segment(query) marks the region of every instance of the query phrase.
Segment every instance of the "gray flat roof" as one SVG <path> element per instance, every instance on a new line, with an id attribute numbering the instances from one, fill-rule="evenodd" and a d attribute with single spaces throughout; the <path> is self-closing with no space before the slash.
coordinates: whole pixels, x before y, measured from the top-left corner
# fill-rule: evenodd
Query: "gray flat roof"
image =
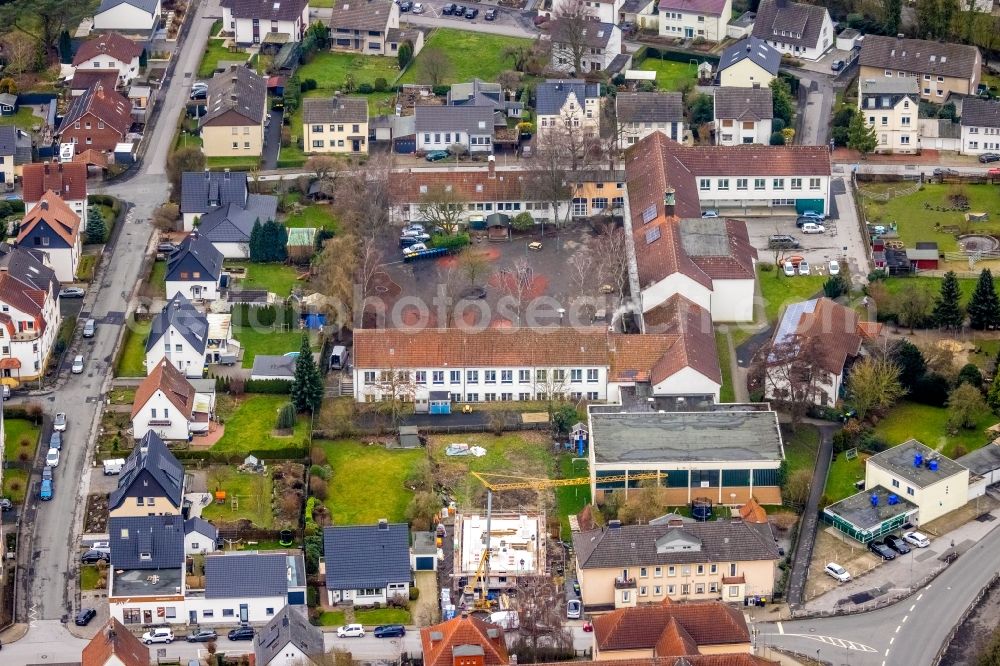
<path id="1" fill-rule="evenodd" d="M 825 508 L 824 511 L 832 515 L 838 516 L 862 531 L 873 531 L 886 521 L 899 515 L 916 512 L 918 508 L 915 504 L 881 486 L 874 487 L 846 498 Z M 871 499 L 873 494 L 878 496 L 878 506 L 872 506 Z M 895 504 L 889 504 L 889 495 L 894 495 L 897 499 Z"/>
<path id="2" fill-rule="evenodd" d="M 931 485 L 963 471 L 965 467 L 946 457 L 915 439 L 911 439 L 903 443 L 873 456 L 866 461 L 868 465 L 875 465 L 900 477 L 921 488 Z M 927 465 L 927 461 L 932 457 L 938 458 L 938 469 L 932 472 Z M 924 461 L 920 468 L 914 465 L 915 456 L 919 453 Z"/>
<path id="3" fill-rule="evenodd" d="M 591 439 L 596 463 L 644 463 L 722 461 L 779 461 L 783 459 L 783 451 L 776 412 L 771 411 L 708 411 L 704 412 L 591 413 Z"/>
<path id="4" fill-rule="evenodd" d="M 111 596 L 140 596 L 162 596 L 179 595 L 182 582 L 183 568 L 179 566 L 175 568 L 157 569 L 139 569 L 115 571 L 113 578 Z"/>
<path id="5" fill-rule="evenodd" d="M 986 445 L 985 446 L 957 459 L 956 462 L 966 467 L 976 474 L 983 475 L 989 474 L 995 470 L 1000 469 L 1000 444 L 994 442 Z"/>

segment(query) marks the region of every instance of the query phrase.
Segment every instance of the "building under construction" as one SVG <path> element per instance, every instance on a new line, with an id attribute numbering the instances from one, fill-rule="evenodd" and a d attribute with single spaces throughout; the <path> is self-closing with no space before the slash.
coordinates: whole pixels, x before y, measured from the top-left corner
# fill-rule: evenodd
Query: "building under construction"
<path id="1" fill-rule="evenodd" d="M 546 554 L 545 515 L 540 513 L 528 514 L 494 511 L 490 520 L 489 557 L 485 560 L 487 517 L 482 515 L 456 515 L 454 532 L 454 564 L 453 575 L 456 579 L 465 578 L 469 586 L 481 587 L 480 576 L 488 572 L 487 589 L 494 591 L 509 589 L 515 586 L 519 577 L 524 576 L 542 575 L 546 573 Z"/>

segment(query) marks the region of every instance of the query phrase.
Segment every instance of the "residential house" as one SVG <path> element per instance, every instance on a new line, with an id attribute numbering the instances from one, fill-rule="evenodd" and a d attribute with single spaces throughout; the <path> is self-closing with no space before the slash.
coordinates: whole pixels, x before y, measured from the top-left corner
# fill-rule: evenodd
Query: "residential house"
<path id="1" fill-rule="evenodd" d="M 297 357 L 283 355 L 255 354 L 250 374 L 250 380 L 273 380 L 294 381 Z"/>
<path id="2" fill-rule="evenodd" d="M 574 75 L 581 76 L 587 72 L 606 72 L 612 76 L 627 69 L 631 61 L 631 56 L 623 52 L 621 30 L 616 24 L 597 21 L 588 22 L 582 27 L 570 20 L 561 19 L 557 17 L 549 22 L 548 26 L 552 47 L 552 55 L 551 64 L 554 69 Z M 578 72 L 575 60 L 578 49 L 581 55 Z"/>
<path id="3" fill-rule="evenodd" d="M 161 13 L 161 0 L 102 0 L 93 18 L 93 29 L 99 31 L 111 31 L 119 33 L 142 35 L 149 35 L 157 28 Z"/>
<path id="4" fill-rule="evenodd" d="M 82 249 L 80 218 L 55 192 L 49 191 L 42 195 L 40 201 L 27 212 L 21 222 L 16 242 L 18 246 L 41 251 L 48 255 L 50 264 L 59 282 L 75 282 Z"/>
<path id="5" fill-rule="evenodd" d="M 658 0 L 659 16 L 659 34 L 664 37 L 684 39 L 700 39 L 711 42 L 720 42 L 726 38 L 727 25 L 732 17 L 732 0 Z"/>
<path id="6" fill-rule="evenodd" d="M 114 32 L 107 32 L 84 41 L 78 49 L 72 62 L 73 68 L 88 70 L 110 70 L 118 72 L 118 84 L 125 86 L 130 85 L 139 72 L 139 61 L 143 50 L 141 46 L 125 37 Z"/>
<path id="7" fill-rule="evenodd" d="M 880 78 L 858 80 L 858 109 L 868 126 L 874 128 L 878 142 L 875 149 L 877 153 L 915 154 L 921 149 L 918 114 L 920 100 L 918 79 L 911 77 Z"/>
<path id="8" fill-rule="evenodd" d="M 303 146 L 305 151 L 311 153 L 335 153 L 368 154 L 368 105 L 366 97 L 343 97 L 335 96 L 331 98 L 305 98 L 302 103 L 303 109 Z"/>
<path id="9" fill-rule="evenodd" d="M 323 531 L 325 578 L 329 604 L 350 603 L 356 606 L 385 605 L 397 595 L 407 599 L 412 581 L 409 544 L 409 529 L 406 523 L 390 523 L 381 519 L 376 525 L 326 526 Z"/>
<path id="10" fill-rule="evenodd" d="M 110 617 L 128 627 L 186 621 L 182 611 L 186 584 L 185 575 L 185 557 L 183 545 L 183 518 L 177 514 L 121 517 L 112 514 L 108 521 L 108 531 L 111 551 L 108 572 L 108 603 Z"/>
<path id="11" fill-rule="evenodd" d="M 782 54 L 765 40 L 751 35 L 742 40 L 731 45 L 723 51 L 718 67 L 719 84 L 724 87 L 767 88 L 778 73 Z"/>
<path id="12" fill-rule="evenodd" d="M 264 138 L 264 120 L 267 115 L 266 106 L 267 97 L 266 80 L 246 67 L 232 65 L 229 70 L 215 75 L 208 83 L 207 111 L 199 120 L 204 154 L 208 157 L 260 156 L 263 150 Z"/>
<path id="13" fill-rule="evenodd" d="M 502 112 L 506 117 L 520 118 L 523 110 L 523 104 L 519 102 L 508 100 L 505 93 L 500 84 L 485 82 L 475 77 L 471 82 L 453 84 L 449 89 L 447 97 L 447 105 L 452 106 L 479 107 L 490 107 L 496 112 Z"/>
<path id="14" fill-rule="evenodd" d="M 131 105 L 128 99 L 113 89 L 104 87 L 101 83 L 95 83 L 83 94 L 74 98 L 58 129 L 58 138 L 60 142 L 74 144 L 77 151 L 94 150 L 112 153 L 117 145 L 125 141 L 132 124 Z"/>
<path id="15" fill-rule="evenodd" d="M 789 376 L 790 369 L 797 368 L 806 362 L 799 358 L 799 353 L 818 357 L 814 360 L 820 366 L 812 370 L 817 379 L 812 388 L 812 395 L 798 397 L 814 404 L 832 406 L 839 401 L 845 390 L 845 380 L 854 361 L 864 354 L 863 343 L 879 335 L 880 325 L 861 321 L 856 311 L 824 297 L 788 304 L 772 338 L 772 355 L 766 364 L 765 377 L 765 397 L 775 400 L 788 400 L 790 391 L 797 387 L 790 387 Z"/>
<path id="16" fill-rule="evenodd" d="M 148 431 L 133 449 L 119 477 L 117 488 L 109 495 L 109 516 L 127 517 L 163 515 L 181 515 L 185 478 L 183 467 L 156 432 Z"/>
<path id="17" fill-rule="evenodd" d="M 88 193 L 86 164 L 73 162 L 52 162 L 24 164 L 22 176 L 22 196 L 27 210 L 33 208 L 41 199 L 43 194 L 49 191 L 57 193 L 62 199 L 81 219 L 82 230 L 86 231 L 86 220 Z"/>
<path id="18" fill-rule="evenodd" d="M 822 5 L 811 5 L 783 0 L 762 0 L 758 6 L 752 36 L 767 41 L 772 47 L 780 52 L 800 59 L 814 61 L 819 59 L 833 44 L 835 38 L 833 24 L 829 11 Z"/>
<path id="19" fill-rule="evenodd" d="M 137 388 L 131 413 L 133 437 L 140 440 L 149 432 L 155 432 L 163 440 L 189 440 L 193 434 L 208 432 L 210 417 L 214 410 L 214 392 L 200 393 L 167 358 L 163 358 L 150 372 Z"/>
<path id="20" fill-rule="evenodd" d="M 774 591 L 776 566 L 780 556 L 769 525 L 732 520 L 701 522 L 684 522 L 676 518 L 664 524 L 618 525 L 574 534 L 573 541 L 576 554 L 576 572 L 585 613 L 593 613 L 623 609 L 650 608 L 642 604 L 679 600 L 720 600 L 727 604 L 742 603 L 749 596 L 771 597 Z M 596 658 L 612 659 L 622 655 L 609 644 L 598 648 L 605 656 Z M 663 608 L 683 607 L 685 605 L 664 604 Z M 733 614 L 742 619 L 742 614 L 734 610 Z"/>
<path id="21" fill-rule="evenodd" d="M 213 553 L 217 550 L 219 541 L 219 531 L 214 525 L 199 517 L 195 517 L 184 520 L 184 551 L 186 555 Z"/>
<path id="22" fill-rule="evenodd" d="M 179 293 L 192 300 L 212 301 L 220 297 L 223 255 L 211 242 L 195 231 L 188 235 L 181 243 L 176 251 L 170 255 L 167 261 L 166 284 L 166 298 L 171 299 Z"/>
<path id="23" fill-rule="evenodd" d="M 644 659 L 649 658 L 671 664 L 681 663 L 694 665 L 699 662 L 689 660 L 698 656 L 723 655 L 733 658 L 750 655 L 753 651 L 753 639 L 744 615 L 739 609 L 718 601 L 703 601 L 680 603 L 662 602 L 634 607 L 622 607 L 594 619 L 594 638 L 593 657 L 595 662 Z M 643 581 L 664 584 L 663 578 L 655 581 Z M 670 658 L 681 657 L 675 662 Z"/>
<path id="24" fill-rule="evenodd" d="M 686 130 L 685 125 L 683 95 L 678 92 L 621 92 L 615 97 L 616 113 L 620 146 L 625 147 L 635 144 L 639 140 L 656 131 L 662 132 L 675 141 L 683 142 Z"/>
<path id="25" fill-rule="evenodd" d="M 502 629 L 476 616 L 463 614 L 441 623 L 420 629 L 420 641 L 425 666 L 507 666 L 511 661 Z"/>
<path id="26" fill-rule="evenodd" d="M 26 247 L 16 247 L 0 241 L 0 376 L 7 385 L 12 380 L 17 384 L 38 378 L 45 370 L 57 337 L 61 321 L 59 301 L 59 283 L 46 253 Z"/>
<path id="27" fill-rule="evenodd" d="M 982 62 L 981 55 L 977 47 L 962 44 L 915 39 L 904 39 L 870 34 L 866 35 L 861 47 L 859 59 L 860 67 L 859 80 L 885 78 L 914 78 L 919 81 L 920 95 L 922 99 L 942 104 L 948 100 L 950 94 L 975 96 L 979 84 Z"/>
<path id="28" fill-rule="evenodd" d="M 16 179 L 22 175 L 24 165 L 30 163 L 32 158 L 32 142 L 30 134 L 12 125 L 2 125 L 0 129 L 0 188 L 10 191 L 14 188 Z"/>
<path id="29" fill-rule="evenodd" d="M 279 45 L 284 43 L 301 41 L 309 22 L 309 0 L 223 0 L 221 4 L 224 29 L 232 33 L 237 44 L 250 45 L 272 42 Z"/>
<path id="30" fill-rule="evenodd" d="M 989 152 L 1000 152 L 1000 102 L 992 100 L 971 97 L 963 100 L 961 120 L 961 153 L 968 155 L 977 155 Z"/>
<path id="31" fill-rule="evenodd" d="M 416 150 L 424 152 L 447 150 L 459 146 L 470 154 L 491 154 L 493 150 L 495 120 L 493 109 L 486 107 L 426 106 L 419 105 L 414 108 L 415 120 Z"/>
<path id="32" fill-rule="evenodd" d="M 584 10 L 595 20 L 604 23 L 619 23 L 621 19 L 620 15 L 624 4 L 621 0 L 584 0 L 581 8 L 577 5 L 575 0 L 552 0 L 550 16 L 558 16 L 565 12 L 575 12 L 579 8 Z"/>
<path id="33" fill-rule="evenodd" d="M 592 135 L 598 135 L 600 128 L 602 99 L 599 85 L 595 83 L 587 83 L 581 79 L 555 80 L 551 79 L 536 85 L 536 110 L 538 132 L 542 134 L 551 131 L 575 132 L 580 131 Z"/>
<path id="34" fill-rule="evenodd" d="M 262 224 L 277 219 L 277 197 L 272 195 L 249 194 L 244 205 L 234 202 L 218 207 L 201 216 L 198 233 L 212 244 L 225 258 L 250 259 L 250 238 L 254 226 L 258 221 Z"/>
<path id="35" fill-rule="evenodd" d="M 183 293 L 176 293 L 153 320 L 146 342 L 145 366 L 148 372 L 157 367 L 162 359 L 166 359 L 187 377 L 202 377 L 208 360 L 206 355 L 209 325 L 207 316 L 196 308 Z"/>
<path id="36" fill-rule="evenodd" d="M 323 633 L 320 628 L 311 624 L 307 616 L 300 608 L 285 606 L 254 637 L 254 646 L 255 664 L 262 666 L 321 666 L 326 663 Z"/>
<path id="37" fill-rule="evenodd" d="M 390 31 L 399 29 L 399 6 L 390 0 L 338 0 L 333 6 L 329 25 L 332 49 L 352 51 L 368 55 L 380 55 L 395 56 L 396 52 L 391 49 L 387 36 Z"/>
<path id="38" fill-rule="evenodd" d="M 83 649 L 81 656 L 81 666 L 148 666 L 150 662 L 149 648 L 137 637 L 129 631 L 117 620 L 111 618 L 98 631 Z"/>
<path id="39" fill-rule="evenodd" d="M 111 69 L 85 69 L 79 68 L 74 70 L 73 75 L 68 84 L 71 97 L 78 97 L 84 94 L 95 84 L 99 84 L 108 89 L 116 89 L 119 81 L 119 76 L 117 70 Z"/>
<path id="40" fill-rule="evenodd" d="M 186 172 L 182 174 L 180 211 L 182 215 L 184 232 L 193 230 L 195 220 L 214 209 L 234 203 L 245 206 L 249 193 L 248 186 L 248 174 L 244 172 L 232 172 L 228 170 L 221 172 L 205 171 L 203 172 Z"/>
<path id="41" fill-rule="evenodd" d="M 719 87 L 714 90 L 714 116 L 716 145 L 730 146 L 745 144 L 756 144 L 769 145 L 772 131 L 773 107 L 771 88 L 737 88 Z"/>

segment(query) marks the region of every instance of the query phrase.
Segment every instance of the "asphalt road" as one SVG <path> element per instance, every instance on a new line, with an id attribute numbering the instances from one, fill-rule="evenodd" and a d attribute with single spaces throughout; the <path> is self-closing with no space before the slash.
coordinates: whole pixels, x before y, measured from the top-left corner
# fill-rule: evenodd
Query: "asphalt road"
<path id="1" fill-rule="evenodd" d="M 974 598 L 1000 571 L 996 554 L 1000 544 L 1000 530 L 995 529 L 966 552 L 934 581 L 911 597 L 892 606 L 872 612 L 854 615 L 779 623 L 757 623 L 754 628 L 759 641 L 768 645 L 787 648 L 806 655 L 818 654 L 821 659 L 837 665 L 873 666 L 929 664 Z"/>

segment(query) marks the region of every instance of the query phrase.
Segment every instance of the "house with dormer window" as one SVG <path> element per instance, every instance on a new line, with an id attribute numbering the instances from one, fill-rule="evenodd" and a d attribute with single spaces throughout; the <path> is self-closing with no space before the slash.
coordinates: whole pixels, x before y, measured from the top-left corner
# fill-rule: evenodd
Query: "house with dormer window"
<path id="1" fill-rule="evenodd" d="M 912 77 L 892 78 L 879 77 L 872 79 L 858 79 L 858 109 L 867 125 L 875 130 L 877 142 L 875 153 L 916 154 L 920 148 L 920 138 L 918 113 L 920 100 L 918 79 Z"/>
<path id="2" fill-rule="evenodd" d="M 806 60 L 818 60 L 833 45 L 835 36 L 832 19 L 826 7 L 822 5 L 811 5 L 783 0 L 762 0 L 758 8 L 752 35 L 765 41 L 780 53 Z"/>
<path id="3" fill-rule="evenodd" d="M 439 106 L 416 106 L 414 126 L 416 137 L 416 150 L 426 152 L 447 150 L 453 146 L 460 146 L 471 154 L 492 154 L 495 134 L 495 126 L 498 121 L 492 108 L 487 107 Z M 506 121 L 502 115 L 499 120 L 506 128 Z"/>
<path id="4" fill-rule="evenodd" d="M 951 94 L 972 96 L 976 94 L 981 75 L 982 59 L 979 49 L 973 46 L 954 43 L 873 35 L 866 35 L 861 47 L 859 58 L 860 68 L 859 79 L 863 80 L 883 78 L 912 78 L 918 81 L 921 98 L 940 104 L 946 102 Z"/>
<path id="5" fill-rule="evenodd" d="M 552 44 L 552 67 L 560 71 L 580 76 L 587 72 L 607 72 L 612 75 L 625 71 L 631 62 L 631 56 L 622 53 L 622 38 L 620 28 L 615 24 L 596 21 L 588 22 L 582 29 L 571 25 L 566 21 L 556 18 L 549 22 L 548 34 Z M 578 44 L 578 38 L 583 41 L 584 52 L 580 61 L 580 71 L 576 71 L 573 45 Z M 570 33 L 577 30 L 581 31 L 579 36 Z"/>
<path id="6" fill-rule="evenodd" d="M 301 40 L 309 22 L 309 0 L 223 0 L 221 4 L 223 15 L 223 22 L 226 31 L 233 33 L 236 43 L 241 45 L 258 44 L 273 44 L 277 46 L 290 42 L 297 42 Z"/>
<path id="7" fill-rule="evenodd" d="M 536 85 L 536 110 L 539 134 L 543 134 L 551 130 L 559 131 L 578 130 L 590 134 L 598 134 L 600 127 L 602 98 L 600 94 L 600 86 L 595 83 L 588 83 L 581 79 L 567 79 L 563 80 L 551 79 Z"/>

